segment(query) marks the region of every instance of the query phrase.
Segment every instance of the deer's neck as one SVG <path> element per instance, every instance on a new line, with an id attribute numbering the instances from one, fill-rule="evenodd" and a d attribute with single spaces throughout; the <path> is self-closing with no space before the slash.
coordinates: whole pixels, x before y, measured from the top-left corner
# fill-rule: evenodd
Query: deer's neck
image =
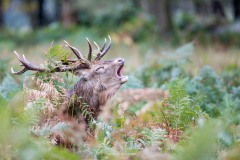
<path id="1" fill-rule="evenodd" d="M 84 79 L 80 79 L 75 85 L 74 88 L 69 90 L 68 93 L 68 98 L 73 98 L 74 96 L 78 99 L 74 99 L 74 101 L 78 101 L 80 98 L 82 102 L 86 103 L 91 107 L 96 108 L 94 109 L 99 109 L 100 105 L 104 105 L 109 97 L 108 98 L 107 92 L 107 88 L 103 85 L 102 85 L 100 81 L 93 81 L 95 82 L 89 81 L 85 81 Z"/>
<path id="2" fill-rule="evenodd" d="M 94 93 L 94 89 L 93 84 L 89 83 L 82 79 L 81 79 L 75 84 L 74 88 L 70 89 L 68 92 L 68 97 L 73 99 L 75 101 L 80 101 L 86 103 L 91 106 L 93 107 L 97 107 L 99 106 L 98 101 L 98 97 L 96 93 Z"/>
<path id="3" fill-rule="evenodd" d="M 87 81 L 82 78 L 75 84 L 74 88 L 69 90 L 68 93 L 68 98 L 70 101 L 70 108 L 73 104 L 75 109 L 77 107 L 81 109 L 82 105 L 82 103 L 86 103 L 89 107 L 94 112 L 94 116 L 98 116 L 99 113 L 101 109 L 100 110 L 100 106 L 104 106 L 108 99 L 110 99 L 119 88 L 120 87 L 120 83 L 119 85 L 111 85 L 111 87 L 108 87 L 101 82 L 101 79 L 100 79 L 94 81 L 90 81 L 92 80 Z"/>

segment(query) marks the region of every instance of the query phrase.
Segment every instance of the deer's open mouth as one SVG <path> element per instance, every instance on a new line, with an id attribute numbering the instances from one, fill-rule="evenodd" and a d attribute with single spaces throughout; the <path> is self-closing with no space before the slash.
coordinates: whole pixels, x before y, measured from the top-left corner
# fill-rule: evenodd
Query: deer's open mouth
<path id="1" fill-rule="evenodd" d="M 118 68 L 117 72 L 117 76 L 121 79 L 121 83 L 124 83 L 128 81 L 128 76 L 124 76 L 122 73 L 123 68 L 124 64 L 124 63 Z"/>
<path id="2" fill-rule="evenodd" d="M 120 77 L 124 76 L 122 75 L 122 71 L 124 64 L 122 64 L 117 71 L 117 75 Z"/>

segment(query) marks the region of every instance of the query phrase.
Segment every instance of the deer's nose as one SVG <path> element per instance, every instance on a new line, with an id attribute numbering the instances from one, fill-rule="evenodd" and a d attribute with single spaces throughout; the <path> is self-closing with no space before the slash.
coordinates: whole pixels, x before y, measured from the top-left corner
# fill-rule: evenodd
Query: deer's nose
<path id="1" fill-rule="evenodd" d="M 118 63 L 122 64 L 126 61 L 122 58 L 118 58 L 117 61 Z"/>

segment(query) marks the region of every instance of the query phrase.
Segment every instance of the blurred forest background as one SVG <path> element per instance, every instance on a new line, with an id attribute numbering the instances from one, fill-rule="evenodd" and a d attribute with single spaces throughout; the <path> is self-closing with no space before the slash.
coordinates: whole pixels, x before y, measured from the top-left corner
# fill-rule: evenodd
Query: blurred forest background
<path id="1" fill-rule="evenodd" d="M 97 2 L 93 0 L 88 1 L 68 0 L 63 0 L 59 1 L 55 0 L 0 0 L 0 27 L 9 31 L 29 32 L 46 26 L 51 27 L 61 26 L 68 29 L 75 26 L 86 27 L 95 27 L 100 32 L 104 34 L 121 29 L 127 23 L 129 23 L 136 27 L 129 28 L 129 30 L 125 27 L 126 33 L 128 30 L 134 41 L 138 41 L 143 40 L 149 36 L 151 37 L 155 35 L 160 38 L 167 38 L 171 37 L 179 40 L 186 37 L 188 41 L 199 37 L 200 32 L 204 32 L 216 38 L 227 36 L 227 34 L 234 33 L 239 33 L 239 24 L 238 20 L 240 16 L 240 2 L 236 0 L 152 0 L 122 0 L 118 1 L 112 0 L 104 0 L 100 2 Z M 147 33 L 152 33 L 151 36 Z"/>
<path id="2" fill-rule="evenodd" d="M 216 159 L 227 160 L 239 160 L 240 144 L 240 0 L 234 0 L 0 0 L 0 134 L 0 159 L 80 159 L 131 159 L 196 160 Z M 35 102 L 27 105 L 23 100 L 27 89 L 24 85 L 25 77 L 34 77 L 41 80 L 45 79 L 27 72 L 22 76 L 17 76 L 10 74 L 10 66 L 13 66 L 14 70 L 20 70 L 19 62 L 13 51 L 23 54 L 34 64 L 46 66 L 47 54 L 50 53 L 51 47 L 55 45 L 63 45 L 63 39 L 75 46 L 86 56 L 88 49 L 86 37 L 101 45 L 109 34 L 112 39 L 112 47 L 104 59 L 123 57 L 127 61 L 123 71 L 129 76 L 128 82 L 122 86 L 118 93 L 107 107 L 111 108 L 110 114 L 105 113 L 95 122 L 96 128 L 95 139 L 91 141 L 82 141 L 78 139 L 75 143 L 80 143 L 80 149 L 73 152 L 52 145 L 46 140 L 47 134 L 64 130 L 68 127 L 64 122 L 53 127 L 47 126 L 34 128 L 39 120 L 39 111 L 44 112 L 51 107 L 58 109 L 51 102 L 59 101 L 55 95 L 51 101 L 45 97 L 38 96 Z M 55 83 L 44 83 L 45 89 L 52 87 L 56 89 L 57 94 L 59 88 L 69 89 L 79 78 L 61 74 L 61 82 L 54 79 L 54 74 L 48 77 Z M 31 133 L 35 136 L 29 136 L 29 127 Z M 44 92 L 40 86 L 39 92 Z M 58 53 L 55 49 L 57 55 L 63 52 Z"/>
<path id="3" fill-rule="evenodd" d="M 133 59 L 137 58 L 139 54 L 144 54 L 151 51 L 160 53 L 162 50 L 169 49 L 190 42 L 194 42 L 197 46 L 196 52 L 202 55 L 207 52 L 207 57 L 219 59 L 219 61 L 227 59 L 221 57 L 223 52 L 229 52 L 234 53 L 239 52 L 235 49 L 240 46 L 240 41 L 239 37 L 240 33 L 240 2 L 237 0 L 142 0 L 104 0 L 98 1 L 90 0 L 86 1 L 70 0 L 0 0 L 0 46 L 2 57 L 9 57 L 9 52 L 15 49 L 22 50 L 27 54 L 29 49 L 34 52 L 40 52 L 42 51 L 33 47 L 36 45 L 45 47 L 53 41 L 57 42 L 65 39 L 76 44 L 84 44 L 84 40 L 86 36 L 98 42 L 108 35 L 112 36 L 114 43 L 118 44 L 114 50 L 115 53 L 123 53 L 123 57 L 126 52 L 133 53 Z M 229 54 L 229 60 L 234 58 L 237 63 L 235 55 Z M 140 55 L 140 62 L 134 65 L 142 64 Z M 86 45 L 80 46 L 84 50 Z M 213 52 L 220 54 L 212 55 Z M 126 51 L 126 47 L 131 48 Z M 203 48 L 198 46 L 205 46 Z"/>
<path id="4" fill-rule="evenodd" d="M 56 1 L 58 0 L 0 0 L 0 27 L 4 29 L 13 31 L 28 32 L 46 26 L 52 27 L 61 26 L 65 28 L 70 28 L 74 26 L 96 27 L 100 32 L 105 34 L 117 30 L 127 23 L 134 25 L 133 29 L 129 31 L 134 41 L 142 40 L 150 35 L 146 33 L 152 33 L 151 37 L 157 33 L 157 37 L 162 38 L 172 37 L 180 40 L 181 39 L 186 37 L 190 40 L 199 36 L 201 36 L 199 32 L 206 32 L 215 37 L 223 37 L 231 33 L 239 33 L 239 24 L 238 20 L 240 16 L 240 2 L 236 0 L 167 0 L 122 0 L 118 1 L 112 0 L 104 0 L 100 2 L 97 2 L 93 0 L 88 1 L 66 0 Z"/>

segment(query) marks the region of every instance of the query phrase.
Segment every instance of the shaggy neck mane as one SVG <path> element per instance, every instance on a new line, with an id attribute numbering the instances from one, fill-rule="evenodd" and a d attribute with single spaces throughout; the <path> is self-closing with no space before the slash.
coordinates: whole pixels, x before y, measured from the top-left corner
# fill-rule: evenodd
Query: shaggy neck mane
<path id="1" fill-rule="evenodd" d="M 95 118 L 97 117 L 100 111 L 100 105 L 104 105 L 110 97 L 111 96 L 107 96 L 106 90 L 108 89 L 100 84 L 102 83 L 96 83 L 96 80 L 94 83 L 91 81 L 87 81 L 83 78 L 81 78 L 74 87 L 74 88 L 69 90 L 68 93 L 68 103 L 69 101 L 68 108 L 69 112 L 67 112 L 72 114 L 71 109 L 72 111 L 74 106 L 75 114 L 72 115 L 74 116 L 79 114 L 76 112 L 81 111 L 78 109 L 81 109 L 84 104 L 87 104 L 90 110 L 94 113 L 93 116 Z"/>

